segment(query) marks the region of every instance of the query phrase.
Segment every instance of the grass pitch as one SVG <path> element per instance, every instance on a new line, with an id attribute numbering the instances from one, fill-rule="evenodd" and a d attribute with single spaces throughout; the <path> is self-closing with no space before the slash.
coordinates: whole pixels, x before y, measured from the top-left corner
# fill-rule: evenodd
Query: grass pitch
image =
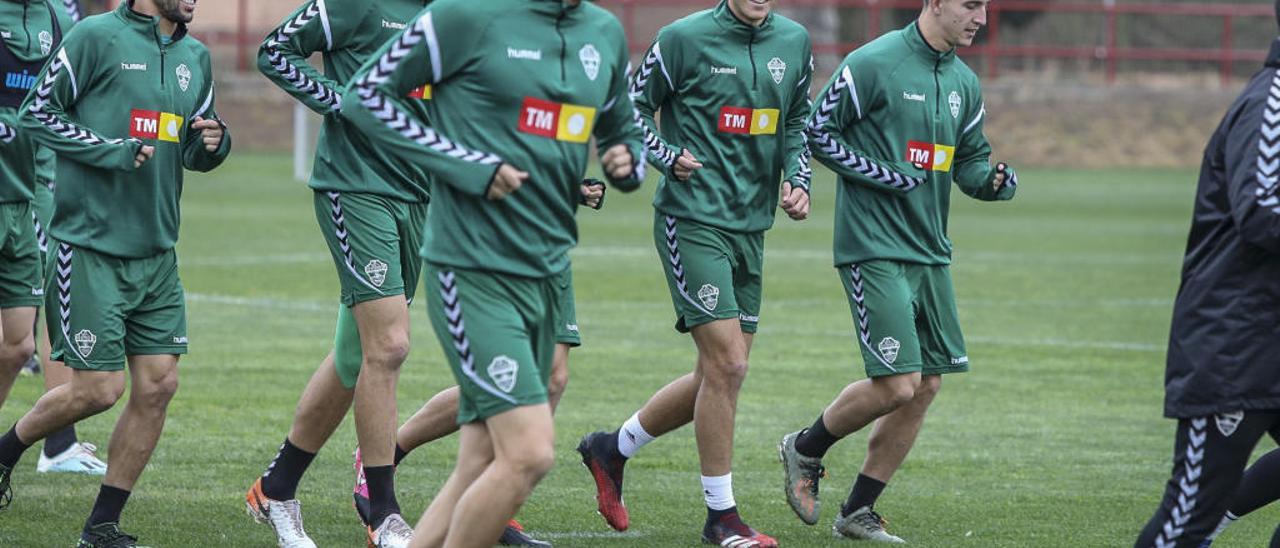
<path id="1" fill-rule="evenodd" d="M 954 193 L 951 232 L 956 249 L 953 271 L 973 372 L 947 378 L 912 454 L 876 507 L 891 521 L 890 530 L 917 546 L 1129 546 L 1155 508 L 1170 470 L 1173 423 L 1161 418 L 1164 349 L 1195 182 L 1193 171 L 1027 171 L 1015 202 L 988 204 Z M 150 546 L 274 546 L 269 530 L 244 516 L 243 493 L 280 446 L 302 387 L 331 343 L 337 291 L 334 269 L 314 221 L 310 190 L 290 180 L 286 157 L 237 155 L 218 172 L 187 178 L 179 262 L 188 297 L 191 352 L 181 363 L 181 388 L 171 407 L 165 434 L 123 517 L 123 527 Z M 579 317 L 586 345 L 571 354 L 571 381 L 557 420 L 557 468 L 545 479 L 519 517 L 533 533 L 560 546 L 690 546 L 698 544 L 703 512 L 692 428 L 681 429 L 647 446 L 628 466 L 626 497 L 633 529 L 613 534 L 595 513 L 593 485 L 573 448 L 586 431 L 615 428 L 666 382 L 690 370 L 695 359 L 691 340 L 672 331 L 673 314 L 651 238 L 653 184 L 632 195 L 611 191 L 603 212 L 581 211 L 581 246 L 573 253 Z M 767 238 L 765 302 L 748 378 L 739 404 L 735 462 L 735 494 L 746 521 L 789 546 L 831 546 L 830 524 L 866 453 L 864 432 L 843 441 L 827 456 L 823 519 L 816 528 L 802 525 L 785 504 L 774 446 L 782 434 L 809 424 L 845 383 L 863 376 L 848 308 L 830 258 L 834 180 L 829 172 L 817 172 L 813 218 L 798 224 L 782 216 Z M 95 478 L 35 474 L 36 446 L 25 456 L 14 476 L 15 504 L 0 516 L 0 547 L 72 546 L 98 490 Z M 362 546 L 363 532 L 351 507 L 353 424 L 349 419 L 320 454 L 299 489 L 308 531 L 321 546 Z M 398 400 L 403 418 L 452 379 L 420 304 L 412 310 L 414 348 L 404 369 Z M 457 442 L 451 437 L 411 453 L 397 473 L 399 497 L 409 521 L 415 521 L 452 468 Z M 1218 546 L 1264 545 L 1280 513 L 1269 507 L 1233 526 Z M 22 378 L 0 415 L 6 429 L 42 392 L 38 379 Z M 112 411 L 80 424 L 81 438 L 105 446 L 117 413 Z"/>

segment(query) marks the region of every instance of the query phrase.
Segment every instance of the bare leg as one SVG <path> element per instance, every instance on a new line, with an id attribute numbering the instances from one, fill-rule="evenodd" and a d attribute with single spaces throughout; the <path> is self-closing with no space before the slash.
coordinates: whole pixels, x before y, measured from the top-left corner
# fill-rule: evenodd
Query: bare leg
<path id="1" fill-rule="evenodd" d="M 941 383 L 941 375 L 929 375 L 923 377 L 920 385 L 911 401 L 877 420 L 869 440 L 868 450 L 861 473 L 882 482 L 887 483 L 902 464 L 911 449 L 924 421 L 928 409 L 940 389 Z"/>
<path id="2" fill-rule="evenodd" d="M 102 372 L 98 371 L 73 370 L 71 380 L 45 393 L 27 413 L 16 424 L 16 434 L 24 443 L 31 444 L 67 426 L 111 408 L 123 393 L 125 385 L 125 371 Z"/>
<path id="3" fill-rule="evenodd" d="M 412 546 L 416 548 L 443 546 L 453 517 L 453 510 L 464 493 L 485 471 L 495 459 L 489 432 L 484 422 L 474 422 L 463 426 L 461 430 L 457 463 L 453 472 L 420 519 L 414 532 Z"/>
<path id="4" fill-rule="evenodd" d="M 322 362 L 309 381 L 296 407 L 294 418 L 288 438 L 291 443 L 308 453 L 317 453 L 340 425 L 351 405 L 355 392 L 343 386 L 334 368 L 334 355 L 332 351 Z"/>
<path id="5" fill-rule="evenodd" d="M 353 309 L 357 321 L 363 352 L 363 360 L 355 391 L 355 418 L 357 435 L 365 468 L 393 465 L 396 427 L 398 423 L 396 403 L 396 387 L 401 366 L 409 350 L 409 322 L 408 309 L 404 296 L 400 295 L 356 304 Z"/>
<path id="6" fill-rule="evenodd" d="M 163 429 L 169 403 L 178 388 L 177 355 L 129 356 L 129 370 L 132 384 L 129 398 L 110 439 L 108 469 L 103 484 L 131 492 L 136 481 L 149 461 Z"/>
<path id="7" fill-rule="evenodd" d="M 572 346 L 562 343 L 557 343 L 554 349 L 553 363 L 547 386 L 548 402 L 553 415 L 567 387 L 569 378 L 568 365 L 568 355 Z"/>
<path id="8" fill-rule="evenodd" d="M 514 408 L 485 420 L 493 447 L 494 459 L 481 475 L 473 481 L 457 501 L 444 545 L 446 548 L 483 547 L 493 546 L 499 538 L 507 523 L 516 513 L 537 484 L 554 465 L 554 430 L 550 407 L 544 404 Z"/>
<path id="9" fill-rule="evenodd" d="M 824 410 L 823 421 L 830 433 L 842 438 L 861 429 L 876 419 L 912 401 L 916 390 L 921 383 L 921 373 L 912 373 L 864 379 L 848 385 L 835 400 Z"/>
<path id="10" fill-rule="evenodd" d="M 692 334 L 699 351 L 698 366 L 702 373 L 702 383 L 698 390 L 694 412 L 695 432 L 703 476 L 722 476 L 731 472 L 733 440 L 737 396 L 747 371 L 747 347 L 737 319 L 719 320 L 693 328 Z"/>
<path id="11" fill-rule="evenodd" d="M 40 329 L 38 339 L 38 348 L 42 350 L 41 355 L 41 368 L 43 373 L 45 389 L 47 391 L 70 381 L 72 373 L 70 368 L 60 361 L 51 360 L 51 345 L 47 329 Z"/>
<path id="12" fill-rule="evenodd" d="M 35 350 L 35 344 L 32 332 L 37 311 L 37 307 L 16 307 L 0 309 L 0 407 L 2 407 L 21 368 L 32 355 Z"/>

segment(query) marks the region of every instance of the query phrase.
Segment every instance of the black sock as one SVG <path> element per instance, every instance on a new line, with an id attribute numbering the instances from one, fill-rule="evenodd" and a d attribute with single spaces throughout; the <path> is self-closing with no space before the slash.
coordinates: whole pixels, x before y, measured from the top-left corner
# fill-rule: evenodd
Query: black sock
<path id="1" fill-rule="evenodd" d="M 364 466 L 370 501 L 370 522 L 374 528 L 379 527 L 388 516 L 400 512 L 394 489 L 394 465 L 372 467 Z"/>
<path id="2" fill-rule="evenodd" d="M 286 438 L 277 455 L 262 476 L 262 488 L 264 496 L 277 501 L 284 501 L 296 498 L 296 490 L 301 478 L 317 454 L 305 451 L 295 446 Z"/>
<path id="3" fill-rule="evenodd" d="M 796 440 L 795 444 L 797 452 L 804 456 L 812 458 L 822 458 L 831 447 L 841 439 L 827 431 L 821 413 L 812 426 L 802 431 Z"/>
<path id="4" fill-rule="evenodd" d="M 1230 508 L 1231 513 L 1238 517 L 1242 517 L 1280 498 L 1280 449 L 1274 449 L 1260 458 L 1247 469 L 1240 483 L 1233 502 Z"/>
<path id="5" fill-rule="evenodd" d="M 44 441 L 43 452 L 46 457 L 52 458 L 64 452 L 77 442 L 77 436 L 74 424 L 62 429 L 46 437 Z"/>
<path id="6" fill-rule="evenodd" d="M 864 506 L 873 506 L 880 495 L 886 487 L 886 483 L 860 473 L 855 481 L 853 488 L 848 499 L 842 508 L 842 515 L 846 516 Z"/>
<path id="7" fill-rule="evenodd" d="M 397 443 L 395 446 L 395 450 L 393 462 L 393 466 L 398 466 L 401 462 L 408 454 L 409 452 L 401 448 L 401 446 Z"/>
<path id="8" fill-rule="evenodd" d="M 103 484 L 100 488 L 100 491 L 95 502 L 90 516 L 84 527 L 84 533 L 96 525 L 103 523 L 118 523 L 124 506 L 131 492 Z"/>
<path id="9" fill-rule="evenodd" d="M 0 438 L 0 464 L 11 469 L 15 466 L 24 452 L 31 446 L 21 441 L 16 434 L 16 424 Z"/>

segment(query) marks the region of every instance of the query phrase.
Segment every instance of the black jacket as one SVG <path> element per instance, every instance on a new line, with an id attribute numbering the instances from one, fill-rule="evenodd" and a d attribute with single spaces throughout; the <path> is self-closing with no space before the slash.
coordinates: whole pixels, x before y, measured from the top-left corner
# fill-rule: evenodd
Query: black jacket
<path id="1" fill-rule="evenodd" d="M 1245 410 L 1280 410 L 1280 181 L 1280 38 L 1273 43 L 1264 68 L 1256 74 L 1225 116 L 1205 150 L 1179 292 L 1176 299 L 1167 359 L 1165 413 L 1167 417 L 1182 418 Z"/>

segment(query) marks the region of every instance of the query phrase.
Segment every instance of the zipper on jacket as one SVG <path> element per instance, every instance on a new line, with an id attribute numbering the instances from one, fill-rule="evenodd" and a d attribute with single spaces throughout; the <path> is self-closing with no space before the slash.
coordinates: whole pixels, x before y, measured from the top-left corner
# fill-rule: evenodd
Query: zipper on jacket
<path id="1" fill-rule="evenodd" d="M 561 43 L 560 58 L 560 68 L 562 81 L 566 79 L 565 59 L 567 44 L 561 25 L 567 14 L 567 9 L 562 5 L 561 10 L 556 20 L 556 31 L 560 38 Z"/>
<path id="2" fill-rule="evenodd" d="M 165 68 L 166 47 L 161 39 L 158 28 L 158 24 L 153 23 L 153 36 L 160 53 L 160 64 L 161 88 L 164 89 L 166 85 Z"/>
<path id="3" fill-rule="evenodd" d="M 757 90 L 757 86 L 758 72 L 754 58 L 753 45 L 757 34 L 757 30 L 754 26 L 751 30 L 750 39 L 748 45 L 748 49 L 750 65 L 750 69 L 753 77 L 753 82 L 752 89 L 753 91 Z"/>
<path id="4" fill-rule="evenodd" d="M 941 57 L 935 58 L 935 65 L 933 73 L 935 84 L 935 121 L 940 115 L 941 91 L 940 85 L 939 73 Z"/>

